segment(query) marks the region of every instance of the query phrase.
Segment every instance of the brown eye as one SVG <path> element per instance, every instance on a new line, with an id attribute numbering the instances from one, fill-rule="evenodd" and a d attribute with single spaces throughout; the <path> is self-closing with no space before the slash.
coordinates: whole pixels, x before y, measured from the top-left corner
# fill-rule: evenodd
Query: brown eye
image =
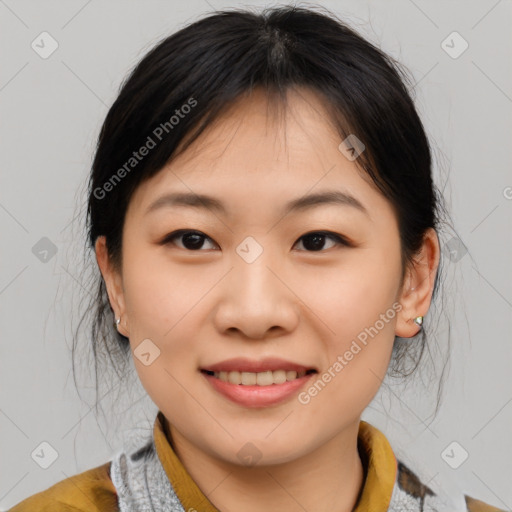
<path id="1" fill-rule="evenodd" d="M 205 240 L 212 240 L 207 236 L 199 231 L 185 230 L 178 230 L 166 236 L 162 243 L 164 245 L 171 244 L 176 245 L 181 248 L 192 251 L 196 251 L 200 250 L 203 246 Z M 181 246 L 175 243 L 175 240 L 180 240 L 178 239 L 182 239 Z"/>
<path id="2" fill-rule="evenodd" d="M 160 244 L 165 245 L 170 244 L 189 251 L 199 251 L 203 250 L 205 241 L 210 241 L 215 246 L 206 249 L 216 248 L 216 245 L 212 239 L 200 231 L 190 230 L 178 230 L 168 234 Z M 327 249 L 341 245 L 348 247 L 352 245 L 346 239 L 341 236 L 331 232 L 319 231 L 308 233 L 302 236 L 297 243 L 302 242 L 304 250 L 308 252 L 323 252 Z M 325 245 L 328 240 L 332 242 L 326 249 Z"/>
<path id="3" fill-rule="evenodd" d="M 324 250 L 325 241 L 328 239 L 332 240 L 334 243 L 330 248 L 334 246 L 339 245 L 349 246 L 350 244 L 343 238 L 335 233 L 319 231 L 320 232 L 312 232 L 302 236 L 299 241 L 303 240 L 303 245 L 305 249 L 309 252 L 320 252 Z"/>

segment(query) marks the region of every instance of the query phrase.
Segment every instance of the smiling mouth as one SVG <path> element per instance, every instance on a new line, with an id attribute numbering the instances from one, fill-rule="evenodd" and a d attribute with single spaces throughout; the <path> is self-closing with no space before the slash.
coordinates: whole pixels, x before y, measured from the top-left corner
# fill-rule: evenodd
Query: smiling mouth
<path id="1" fill-rule="evenodd" d="M 303 370 L 298 372 L 294 370 L 279 370 L 259 372 L 255 372 L 223 371 L 217 372 L 206 370 L 201 370 L 201 372 L 225 382 L 232 384 L 244 386 L 269 386 L 282 384 L 296 380 L 311 374 L 318 373 L 313 369 L 308 370 Z"/>

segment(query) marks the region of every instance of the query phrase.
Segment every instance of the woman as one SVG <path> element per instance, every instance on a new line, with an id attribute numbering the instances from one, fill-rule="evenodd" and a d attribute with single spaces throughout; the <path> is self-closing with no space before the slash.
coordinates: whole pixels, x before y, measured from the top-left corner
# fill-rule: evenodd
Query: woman
<path id="1" fill-rule="evenodd" d="M 107 463 L 65 480 L 15 506 L 12 511 L 63 510 L 310 511 L 494 511 L 499 510 L 467 495 L 436 492 L 395 456 L 384 434 L 360 418 L 389 372 L 401 373 L 408 355 L 418 362 L 428 341 L 423 323 L 438 287 L 441 253 L 437 234 L 442 212 L 441 197 L 433 183 L 429 143 L 398 65 L 338 19 L 312 10 L 284 6 L 257 14 L 241 10 L 212 14 L 168 37 L 146 55 L 127 78 L 102 127 L 90 179 L 88 211 L 89 242 L 94 249 L 101 274 L 93 334 L 97 346 L 126 359 L 130 348 L 140 381 L 159 410 L 151 438 L 144 445 L 128 448 Z M 112 338 L 110 321 L 118 333 Z"/>

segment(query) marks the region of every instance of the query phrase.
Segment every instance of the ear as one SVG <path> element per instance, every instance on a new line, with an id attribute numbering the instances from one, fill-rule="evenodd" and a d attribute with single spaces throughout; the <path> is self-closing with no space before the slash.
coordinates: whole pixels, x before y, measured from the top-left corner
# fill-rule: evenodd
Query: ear
<path id="1" fill-rule="evenodd" d="M 418 254 L 414 259 L 414 264 L 409 268 L 401 291 L 401 295 L 398 299 L 403 308 L 398 314 L 395 330 L 395 335 L 405 338 L 409 338 L 414 336 L 418 333 L 420 328 L 413 320 L 418 316 L 425 316 L 429 309 L 440 258 L 440 251 L 439 242 L 436 231 L 432 228 L 429 228 L 424 237 L 423 245 Z"/>
<path id="2" fill-rule="evenodd" d="M 116 330 L 126 337 L 129 337 L 128 324 L 128 320 L 126 314 L 122 277 L 119 271 L 114 269 L 109 257 L 106 245 L 106 236 L 101 236 L 97 238 L 95 245 L 96 259 L 105 283 L 110 304 L 114 312 L 114 317 L 122 319 Z"/>

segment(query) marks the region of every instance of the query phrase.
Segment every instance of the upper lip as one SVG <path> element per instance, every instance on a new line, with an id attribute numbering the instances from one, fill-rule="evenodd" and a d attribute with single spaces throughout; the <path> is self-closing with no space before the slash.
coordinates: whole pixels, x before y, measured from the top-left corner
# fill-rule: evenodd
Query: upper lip
<path id="1" fill-rule="evenodd" d="M 235 358 L 220 362 L 200 368 L 202 370 L 213 372 L 217 372 L 224 371 L 228 372 L 233 371 L 258 373 L 260 372 L 281 370 L 290 371 L 304 371 L 313 370 L 317 371 L 315 367 L 308 366 L 278 358 L 267 358 L 260 360 L 252 360 L 245 358 Z"/>

